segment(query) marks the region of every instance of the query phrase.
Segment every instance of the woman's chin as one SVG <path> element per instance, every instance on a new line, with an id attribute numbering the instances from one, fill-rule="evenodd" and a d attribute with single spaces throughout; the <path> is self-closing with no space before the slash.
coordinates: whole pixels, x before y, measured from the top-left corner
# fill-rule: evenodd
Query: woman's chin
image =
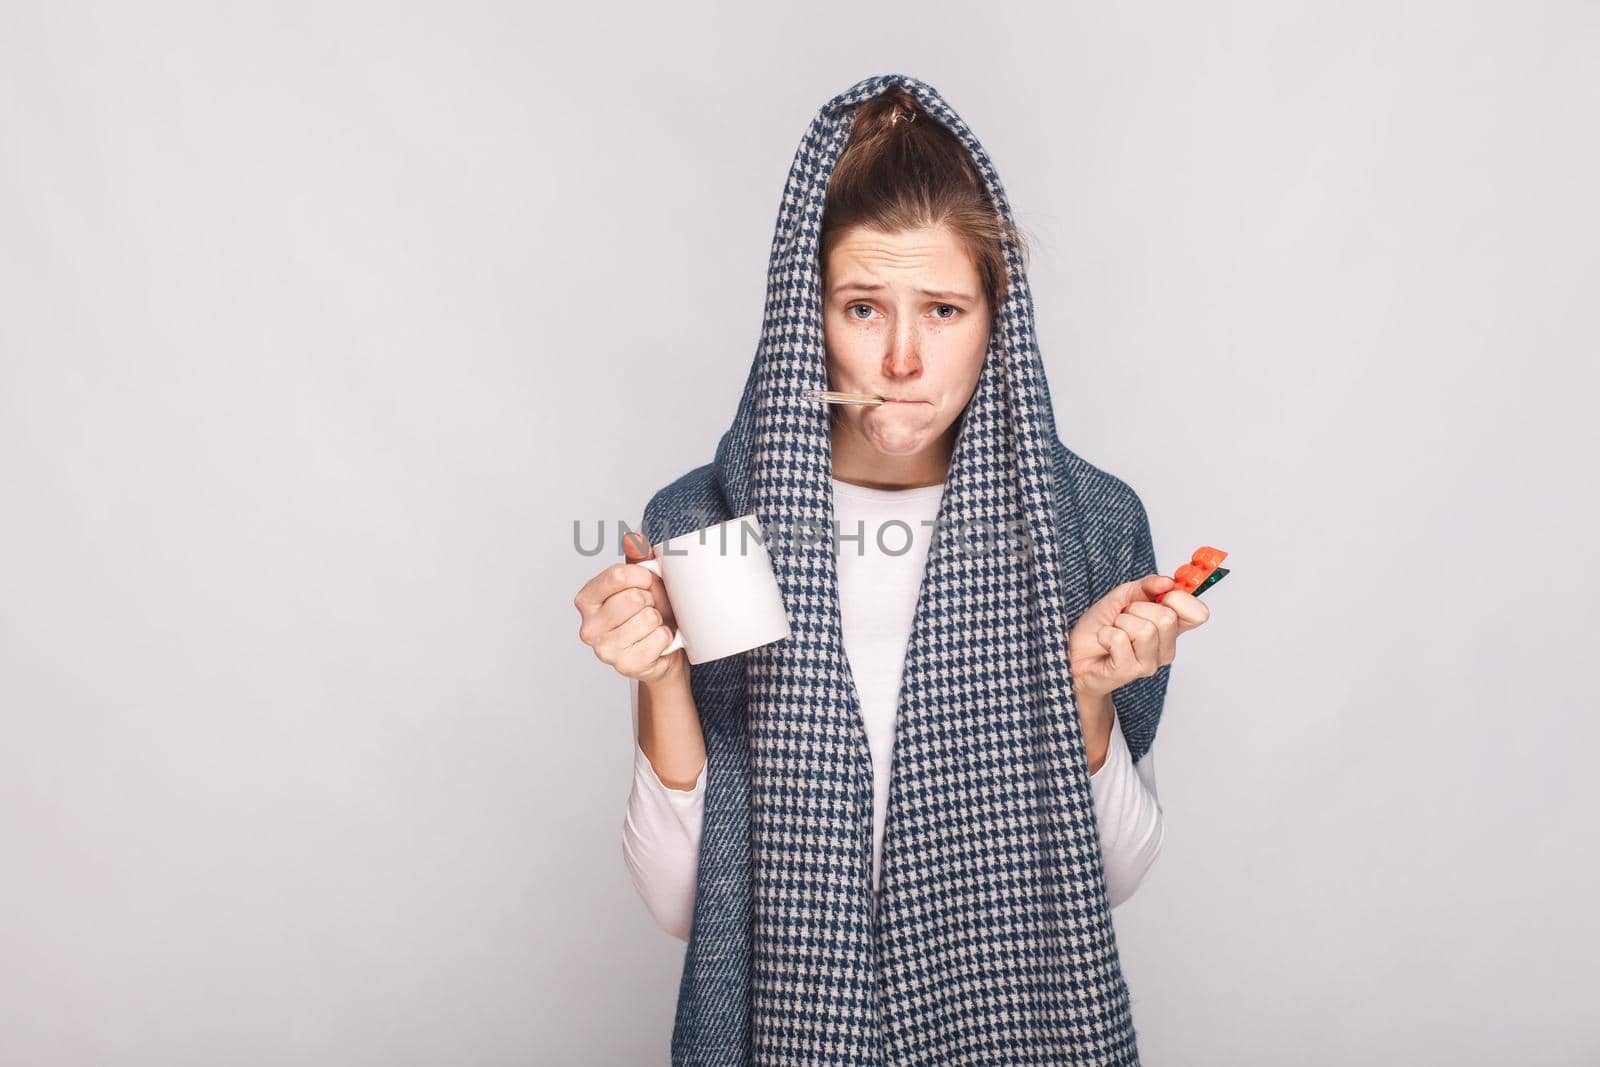
<path id="1" fill-rule="evenodd" d="M 877 451 L 884 455 L 898 457 L 915 455 L 929 448 L 933 443 L 933 438 L 926 433 L 916 432 L 895 433 L 891 432 L 867 433 L 867 438 Z"/>

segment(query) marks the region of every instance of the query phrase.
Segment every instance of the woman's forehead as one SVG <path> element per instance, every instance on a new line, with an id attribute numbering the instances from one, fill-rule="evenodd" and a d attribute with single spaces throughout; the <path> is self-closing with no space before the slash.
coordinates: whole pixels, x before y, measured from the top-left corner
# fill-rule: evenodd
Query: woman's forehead
<path id="1" fill-rule="evenodd" d="M 857 227 L 841 235 L 829 250 L 823 267 L 830 294 L 847 290 L 869 292 L 892 288 L 913 288 L 931 295 L 962 293 L 972 297 L 979 273 L 960 237 L 946 226 L 890 233 Z"/>

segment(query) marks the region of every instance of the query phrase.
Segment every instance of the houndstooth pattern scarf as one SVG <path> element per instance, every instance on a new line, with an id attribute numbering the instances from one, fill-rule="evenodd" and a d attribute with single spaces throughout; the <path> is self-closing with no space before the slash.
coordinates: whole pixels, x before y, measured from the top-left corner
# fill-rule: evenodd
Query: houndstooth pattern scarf
<path id="1" fill-rule="evenodd" d="M 901 74 L 866 78 L 822 106 L 797 149 L 773 235 L 763 332 L 736 416 L 709 463 L 678 478 L 651 498 L 642 525 L 653 542 L 751 512 L 761 520 L 792 626 L 790 639 L 690 669 L 709 755 L 695 904 L 672 1038 L 673 1065 L 1138 1064 L 1135 1034 L 1112 923 L 1066 642 L 1071 623 L 1112 586 L 1156 570 L 1147 517 L 1135 492 L 1060 443 L 1034 331 L 1032 299 L 1017 249 L 1008 247 L 1009 295 L 995 317 L 982 375 L 959 430 L 924 576 L 904 665 L 876 917 L 871 886 L 872 767 L 857 694 L 842 642 L 833 542 L 793 535 L 796 530 L 835 531 L 827 409 L 800 397 L 806 388 L 827 388 L 818 243 L 825 191 L 859 103 L 898 84 L 968 146 L 994 202 L 1008 220 L 1012 211 L 990 159 L 964 122 L 931 86 Z M 1170 667 L 1113 694 L 1123 731 L 1136 761 L 1154 742 Z"/>

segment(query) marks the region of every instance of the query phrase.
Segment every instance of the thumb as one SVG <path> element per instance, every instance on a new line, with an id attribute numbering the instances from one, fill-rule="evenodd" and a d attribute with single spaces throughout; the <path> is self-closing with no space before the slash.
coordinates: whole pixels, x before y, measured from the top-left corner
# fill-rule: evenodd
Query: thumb
<path id="1" fill-rule="evenodd" d="M 631 531 L 623 537 L 624 554 L 627 562 L 635 562 L 653 557 L 653 547 L 648 539 L 642 532 Z"/>
<path id="2" fill-rule="evenodd" d="M 1160 602 L 1162 596 L 1176 586 L 1175 579 L 1159 574 L 1153 574 L 1125 582 L 1115 587 L 1092 607 L 1092 616 L 1097 623 L 1108 623 L 1115 618 L 1131 604 L 1144 601 Z M 1086 613 L 1086 617 L 1091 617 L 1091 613 Z"/>
<path id="3" fill-rule="evenodd" d="M 1159 603 L 1166 593 L 1177 587 L 1177 583 L 1175 579 L 1169 576 L 1158 574 L 1153 574 L 1144 577 L 1133 583 L 1135 594 L 1129 598 L 1129 603 L 1141 600 L 1149 600 Z"/>

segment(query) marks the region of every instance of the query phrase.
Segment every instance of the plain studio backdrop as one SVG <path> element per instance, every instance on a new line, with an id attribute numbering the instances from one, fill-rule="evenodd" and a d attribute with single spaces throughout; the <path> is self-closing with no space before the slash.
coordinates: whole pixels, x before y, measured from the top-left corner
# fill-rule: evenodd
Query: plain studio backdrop
<path id="1" fill-rule="evenodd" d="M 684 945 L 655 927 L 628 881 L 620 844 L 632 749 L 627 684 L 579 642 L 572 595 L 616 553 L 616 522 L 638 523 L 650 493 L 710 457 L 733 413 L 759 337 L 772 226 L 792 154 L 819 105 L 865 76 L 907 72 L 942 92 L 986 145 L 1035 248 L 1030 277 L 1063 440 L 1134 487 L 1148 506 L 1163 574 L 1204 543 L 1232 553 L 1207 627 L 1182 639 L 1155 753 L 1167 826 L 1163 856 L 1114 920 L 1147 1064 L 1594 1064 L 1600 1056 L 1596 745 L 1594 483 L 1600 264 L 1600 8 L 1591 3 L 859 5 L 547 8 L 526 4 L 11 3 L 0 24 L 0 1057 L 8 1065 L 665 1064 Z"/>

